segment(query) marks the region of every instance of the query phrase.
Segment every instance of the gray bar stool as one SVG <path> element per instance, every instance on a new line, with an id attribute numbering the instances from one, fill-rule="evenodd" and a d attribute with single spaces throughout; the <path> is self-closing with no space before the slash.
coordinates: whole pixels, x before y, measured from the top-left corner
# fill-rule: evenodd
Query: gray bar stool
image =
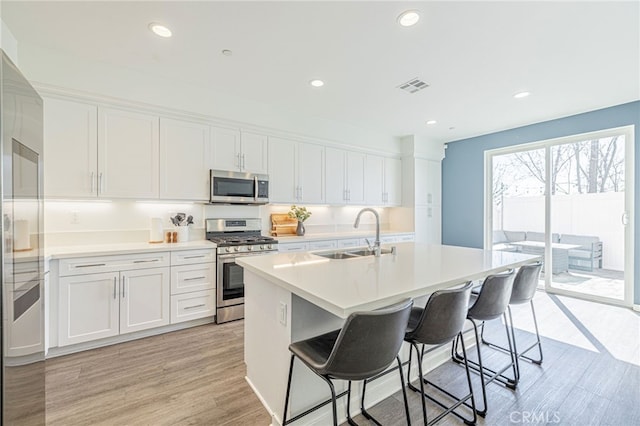
<path id="1" fill-rule="evenodd" d="M 367 380 L 384 371 L 396 359 L 402 386 L 407 423 L 410 424 L 410 419 L 403 374 L 398 354 L 402 344 L 413 301 L 408 300 L 379 310 L 353 313 L 347 319 L 342 329 L 290 344 L 289 349 L 292 353 L 289 371 L 283 418 L 283 426 L 291 423 L 327 404 L 332 402 L 333 424 L 337 426 L 337 398 L 347 395 L 347 418 L 350 425 L 357 425 L 351 417 L 349 405 L 351 390 L 351 382 L 355 380 L 364 380 L 361 404 L 362 415 L 380 425 L 364 408 Z M 303 362 L 308 368 L 327 383 L 331 392 L 331 398 L 288 420 L 287 415 L 294 362 L 296 358 Z M 348 390 L 336 395 L 332 379 L 348 380 Z"/>
<path id="2" fill-rule="evenodd" d="M 534 296 L 536 291 L 542 266 L 541 261 L 533 264 L 527 265 L 520 267 L 515 277 L 511 296 L 507 310 L 512 339 L 513 349 L 516 362 L 516 366 L 515 385 L 520 380 L 520 371 L 519 360 L 522 358 L 539 365 L 542 363 L 543 357 L 541 342 L 538 327 L 533 301 Z M 523 351 L 519 352 L 517 348 L 511 309 L 511 305 L 524 304 L 526 303 L 530 304 L 536 336 L 536 341 Z M 484 322 L 480 333 L 481 335 L 482 343 L 486 344 L 493 348 L 506 352 L 510 349 L 486 341 L 484 338 Z M 539 355 L 539 359 L 534 359 L 525 355 L 527 353 L 538 346 Z"/>
<path id="3" fill-rule="evenodd" d="M 467 362 L 470 368 L 480 374 L 483 404 L 484 408 L 476 411 L 478 415 L 485 417 L 487 409 L 486 384 L 495 381 L 499 381 L 515 390 L 516 362 L 512 350 L 511 336 L 507 319 L 505 314 L 511 296 L 515 274 L 513 270 L 503 274 L 486 276 L 478 295 L 472 294 L 471 299 L 472 304 L 468 310 L 467 319 L 472 323 L 473 327 L 478 358 L 477 362 L 467 359 L 466 355 L 458 353 L 458 346 L 463 340 L 460 334 L 456 339 L 452 349 L 452 360 L 459 363 Z M 480 338 L 478 331 L 478 321 L 482 322 L 496 319 L 502 316 L 504 319 L 505 329 L 510 350 L 511 362 L 496 372 L 482 365 Z M 513 368 L 514 379 L 502 381 L 501 376 L 509 368 Z"/>
<path id="4" fill-rule="evenodd" d="M 451 413 L 462 419 L 467 424 L 475 424 L 477 418 L 476 415 L 475 402 L 464 342 L 462 339 L 463 360 L 465 367 L 469 389 L 469 393 L 461 397 L 456 396 L 426 379 L 423 374 L 422 366 L 425 345 L 434 345 L 441 346 L 452 342 L 456 337 L 460 336 L 467 316 L 469 302 L 473 283 L 469 282 L 459 289 L 437 291 L 430 296 L 424 309 L 417 307 L 412 308 L 405 340 L 411 345 L 410 350 L 408 373 L 408 384 L 409 388 L 421 394 L 424 425 L 430 425 L 439 422 L 442 418 Z M 456 401 L 453 405 L 448 406 L 424 392 L 424 384 L 432 386 Z M 420 388 L 414 387 L 410 382 L 411 356 L 414 348 L 417 353 Z M 429 399 L 446 410 L 429 422 L 427 416 L 425 398 Z M 472 419 L 465 418 L 454 410 L 463 404 L 471 398 Z M 421 345 L 420 351 L 417 345 Z"/>

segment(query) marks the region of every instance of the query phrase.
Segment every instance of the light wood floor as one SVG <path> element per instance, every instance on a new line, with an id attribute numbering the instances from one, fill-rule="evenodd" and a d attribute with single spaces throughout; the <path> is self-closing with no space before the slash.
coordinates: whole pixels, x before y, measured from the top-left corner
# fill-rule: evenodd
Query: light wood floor
<path id="1" fill-rule="evenodd" d="M 47 406 L 47 425 L 268 425 L 271 419 L 244 380 L 243 347 L 243 321 L 220 325 L 208 325 L 53 359 L 46 360 Z M 584 425 L 640 425 L 640 315 L 630 310 L 537 292 L 535 301 L 543 340 L 544 360 L 542 366 L 523 363 L 521 382 L 515 392 L 493 383 L 488 386 L 489 409 L 486 419 L 479 418 L 478 425 L 527 424 L 537 424 Z M 386 425 L 405 425 L 400 392 L 369 409 Z M 463 369 L 448 362 L 429 374 L 429 378 L 454 390 L 463 390 L 466 385 Z M 527 309 L 515 309 L 514 314 L 520 344 L 531 340 L 532 327 Z M 420 398 L 409 391 L 412 423 L 421 424 Z M 482 359 L 494 367 L 506 360 L 502 354 L 485 348 Z M 497 322 L 487 329 L 487 335 L 499 339 L 503 334 Z M 448 416 L 440 424 L 462 424 L 456 417 Z M 435 416 L 437 408 L 429 403 L 429 414 Z M 362 425 L 370 424 L 359 415 L 356 419 Z M 479 382 L 474 378 L 476 389 Z"/>

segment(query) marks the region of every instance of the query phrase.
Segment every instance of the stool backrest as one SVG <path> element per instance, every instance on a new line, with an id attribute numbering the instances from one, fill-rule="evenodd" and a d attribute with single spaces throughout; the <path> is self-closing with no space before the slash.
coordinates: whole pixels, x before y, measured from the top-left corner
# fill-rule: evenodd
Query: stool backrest
<path id="1" fill-rule="evenodd" d="M 462 287 L 457 289 L 436 291 L 429 298 L 416 327 L 408 333 L 405 338 L 410 341 L 432 345 L 437 345 L 446 343 L 451 341 L 459 334 L 463 327 L 466 320 L 470 296 L 473 283 L 469 282 Z"/>
<path id="2" fill-rule="evenodd" d="M 515 277 L 511 296 L 510 300 L 510 304 L 516 304 L 525 303 L 531 300 L 535 294 L 537 288 L 540 272 L 543 264 L 539 262 L 534 264 L 526 265 L 520 267 Z"/>
<path id="3" fill-rule="evenodd" d="M 379 310 L 353 313 L 347 319 L 328 358 L 323 372 L 335 378 L 347 380 L 361 380 L 372 377 L 386 369 L 395 359 L 403 342 L 404 336 L 413 302 L 408 299 L 402 302 Z"/>
<path id="4" fill-rule="evenodd" d="M 494 275 L 490 275 L 486 277 L 483 283 L 479 294 L 474 304 L 469 308 L 468 317 L 478 320 L 485 321 L 494 319 L 500 317 L 505 311 L 509 303 L 512 291 L 515 273 L 512 269 L 509 273 Z"/>

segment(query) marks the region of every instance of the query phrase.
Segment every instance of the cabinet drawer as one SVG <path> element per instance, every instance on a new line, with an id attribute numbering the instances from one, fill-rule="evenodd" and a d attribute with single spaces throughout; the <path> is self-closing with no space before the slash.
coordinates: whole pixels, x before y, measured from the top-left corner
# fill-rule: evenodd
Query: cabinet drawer
<path id="1" fill-rule="evenodd" d="M 337 248 L 337 244 L 335 240 L 330 240 L 328 241 L 317 241 L 308 243 L 308 246 L 309 250 L 320 250 Z"/>
<path id="2" fill-rule="evenodd" d="M 171 324 L 215 315 L 215 290 L 202 291 L 187 293 L 171 296 Z"/>
<path id="3" fill-rule="evenodd" d="M 359 239 L 345 239 L 343 240 L 338 240 L 337 242 L 338 248 L 349 248 L 362 246 Z"/>
<path id="4" fill-rule="evenodd" d="M 69 276 L 89 274 L 119 271 L 161 267 L 169 267 L 170 257 L 168 252 L 160 252 L 158 253 L 145 253 L 133 255 L 120 255 L 63 259 L 59 261 L 59 276 Z"/>
<path id="5" fill-rule="evenodd" d="M 398 242 L 408 242 L 415 241 L 415 237 L 414 234 L 411 234 L 407 235 L 401 235 L 396 237 Z"/>
<path id="6" fill-rule="evenodd" d="M 204 264 L 173 266 L 171 268 L 171 294 L 173 295 L 196 291 L 209 290 L 215 287 L 216 272 L 214 263 L 208 263 Z"/>
<path id="7" fill-rule="evenodd" d="M 211 249 L 204 249 L 200 250 L 195 250 L 175 251 L 171 252 L 171 266 L 180 265 L 184 265 L 202 263 L 210 263 L 216 261 L 216 255 L 215 250 Z"/>
<path id="8" fill-rule="evenodd" d="M 278 251 L 281 252 L 300 252 L 307 251 L 308 249 L 308 244 L 306 243 L 290 243 L 286 244 L 279 244 L 278 247 Z"/>

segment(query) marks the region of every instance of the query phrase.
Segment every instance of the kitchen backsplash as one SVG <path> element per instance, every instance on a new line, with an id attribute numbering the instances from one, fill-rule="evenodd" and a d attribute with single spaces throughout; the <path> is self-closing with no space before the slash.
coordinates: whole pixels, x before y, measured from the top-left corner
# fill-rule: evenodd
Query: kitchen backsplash
<path id="1" fill-rule="evenodd" d="M 214 217 L 227 218 L 250 217 L 261 217 L 264 235 L 268 234 L 271 226 L 270 213 L 285 213 L 289 211 L 290 205 L 245 206 L 205 205 L 196 203 L 180 202 L 173 203 L 145 201 L 69 201 L 47 200 L 45 204 L 45 224 L 46 246 L 86 244 L 106 244 L 122 242 L 143 242 L 148 240 L 151 217 L 162 218 L 164 229 L 173 228 L 169 218 L 179 212 L 194 216 L 194 224 L 190 228 L 190 240 L 204 239 L 204 219 Z M 306 205 L 313 214 L 305 223 L 307 234 L 333 232 L 354 232 L 353 223 L 361 206 L 333 207 Z M 382 230 L 390 229 L 390 212 L 393 208 L 379 208 Z M 360 230 L 372 230 L 376 226 L 373 214 L 362 215 Z"/>

